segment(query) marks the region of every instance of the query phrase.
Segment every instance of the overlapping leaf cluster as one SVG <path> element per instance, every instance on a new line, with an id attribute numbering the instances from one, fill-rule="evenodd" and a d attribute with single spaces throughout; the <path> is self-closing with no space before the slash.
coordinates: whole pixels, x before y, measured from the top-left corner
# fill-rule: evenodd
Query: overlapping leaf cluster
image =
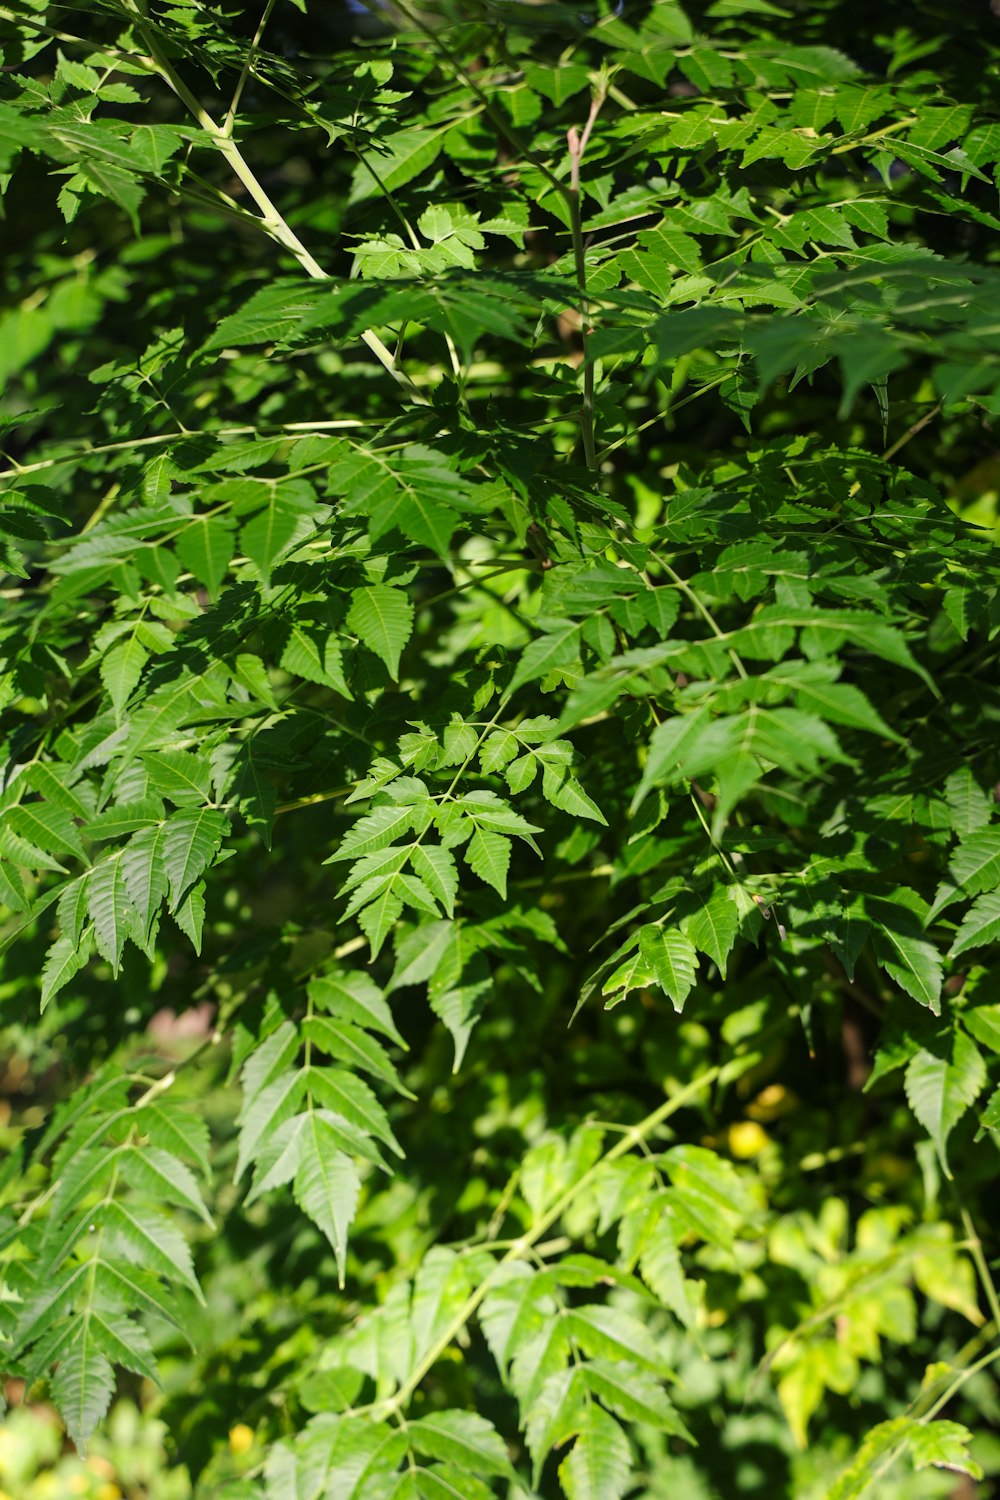
<path id="1" fill-rule="evenodd" d="M 997 413 L 996 121 L 965 30 L 847 31 L 839 9 L 742 2 L 368 10 L 267 5 L 259 29 L 224 7 L 108 0 L 81 17 L 43 3 L 9 9 L 0 135 L 12 240 L 0 332 L 3 395 L 0 864 L 6 1033 L 29 1073 L 0 1183 L 1 1347 L 9 1375 L 52 1399 L 81 1446 L 131 1377 L 161 1382 L 179 1450 L 205 1495 L 418 1497 L 787 1494 L 935 1494 L 941 1468 L 980 1474 L 992 1455 L 967 1429 L 995 1398 L 970 1379 L 994 1359 L 1000 1306 L 976 1228 L 1000 1125 L 1000 862 L 995 735 L 1000 573 L 987 531 L 963 520 L 957 474 L 990 489 L 989 425 Z M 261 1445 L 243 1475 L 208 1428 L 249 1421 Z M 739 1454 L 744 1406 L 755 1403 L 770 1457 L 754 1475 Z"/>

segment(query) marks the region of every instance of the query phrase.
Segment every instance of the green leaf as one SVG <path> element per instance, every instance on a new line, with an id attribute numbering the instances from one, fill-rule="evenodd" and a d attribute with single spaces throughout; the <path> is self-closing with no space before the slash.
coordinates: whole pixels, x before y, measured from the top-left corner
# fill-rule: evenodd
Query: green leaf
<path id="1" fill-rule="evenodd" d="M 282 506 L 280 489 L 271 495 L 265 509 L 245 524 L 240 531 L 240 544 L 244 553 L 256 566 L 265 585 L 269 585 L 272 569 L 279 558 L 311 530 L 311 523 L 296 509 Z"/>
<path id="2" fill-rule="evenodd" d="M 591 1400 L 583 1407 L 577 1437 L 572 1449 L 559 1468 L 559 1478 L 568 1500 L 621 1500 L 629 1487 L 632 1476 L 632 1455 L 629 1443 L 618 1423 L 595 1402 Z"/>
<path id="3" fill-rule="evenodd" d="M 546 634 L 528 644 L 522 651 L 513 677 L 507 689 L 506 697 L 510 697 L 523 685 L 544 676 L 554 669 L 566 666 L 573 662 L 579 654 L 580 625 L 567 619 L 552 623 Z"/>
<path id="4" fill-rule="evenodd" d="M 861 1500 L 889 1458 L 902 1452 L 914 1427 L 913 1418 L 899 1417 L 879 1424 L 867 1433 L 853 1461 L 838 1477 L 830 1491 L 829 1500 Z"/>
<path id="5" fill-rule="evenodd" d="M 370 196 L 394 191 L 409 182 L 433 164 L 441 148 L 442 140 L 440 133 L 422 129 L 411 129 L 387 135 L 378 142 L 379 150 L 372 154 L 372 167 L 368 167 L 363 160 L 359 162 L 352 181 L 350 201 L 355 202 Z"/>
<path id="6" fill-rule="evenodd" d="M 133 1187 L 159 1202 L 168 1201 L 176 1204 L 195 1214 L 211 1227 L 212 1221 L 201 1195 L 196 1179 L 188 1166 L 170 1153 L 152 1145 L 127 1152 L 121 1160 L 120 1168 L 123 1176 Z"/>
<path id="7" fill-rule="evenodd" d="M 93 924 L 94 937 L 99 953 L 111 964 L 113 971 L 117 974 L 126 937 L 129 933 L 132 910 L 121 860 L 118 856 L 113 856 L 92 867 L 88 882 L 88 907 Z"/>
<path id="8" fill-rule="evenodd" d="M 559 809 L 577 817 L 587 818 L 607 826 L 607 821 L 595 802 L 589 797 L 575 777 L 570 774 L 564 774 L 546 765 L 543 770 L 542 791 L 547 800 Z"/>
<path id="9" fill-rule="evenodd" d="M 922 1048 L 907 1065 L 905 1080 L 907 1099 L 914 1114 L 927 1131 L 936 1148 L 946 1175 L 951 1176 L 946 1154 L 947 1140 L 953 1128 L 973 1104 L 986 1083 L 986 1071 L 982 1056 L 972 1040 L 964 1032 L 956 1031 L 951 1034 L 949 1054 L 942 1055 Z"/>
<path id="10" fill-rule="evenodd" d="M 201 1299 L 201 1293 L 195 1273 L 191 1251 L 182 1234 L 166 1215 L 142 1204 L 111 1201 L 103 1210 L 101 1218 L 108 1232 L 114 1236 L 117 1251 L 127 1259 L 156 1272 L 168 1280 L 179 1280 Z"/>
<path id="11" fill-rule="evenodd" d="M 948 956 L 953 958 L 970 948 L 985 946 L 1000 939 L 1000 890 L 992 890 L 982 895 L 975 900 L 961 923 Z"/>
<path id="12" fill-rule="evenodd" d="M 673 1003 L 675 1010 L 681 1011 L 688 994 L 694 985 L 698 962 L 695 946 L 690 939 L 675 929 L 664 929 L 656 925 L 646 925 L 640 931 L 640 956 L 652 973 L 655 982 L 660 985 Z"/>
<path id="13" fill-rule="evenodd" d="M 465 1470 L 442 1464 L 428 1469 L 418 1468 L 413 1473 L 415 1493 L 422 1500 L 492 1500 L 494 1492 L 483 1482 Z M 394 1491 L 393 1500 L 398 1500 L 398 1491 Z"/>
<path id="14" fill-rule="evenodd" d="M 995 889 L 1000 883 L 1000 828 L 991 828 L 972 833 L 959 844 L 951 860 L 950 873 L 952 880 L 971 895 Z"/>
<path id="15" fill-rule="evenodd" d="M 347 859 L 356 859 L 390 847 L 400 835 L 410 829 L 414 820 L 413 806 L 382 805 L 358 820 L 341 842 L 336 852 L 324 862 L 328 864 Z"/>
<path id="16" fill-rule="evenodd" d="M 369 941 L 372 960 L 377 957 L 387 937 L 401 916 L 403 909 L 403 900 L 390 883 L 365 906 L 358 916 L 358 922 Z"/>
<path id="17" fill-rule="evenodd" d="M 185 896 L 217 854 L 229 825 L 225 815 L 220 811 L 208 807 L 195 810 L 178 812 L 163 825 L 161 844 L 163 864 L 169 883 L 171 909 L 176 913 Z"/>
<path id="18" fill-rule="evenodd" d="M 16 836 L 53 855 L 60 856 L 65 854 L 83 857 L 83 848 L 77 828 L 68 810 L 64 807 L 45 802 L 37 801 L 12 807 L 6 814 L 6 823 Z"/>
<path id="19" fill-rule="evenodd" d="M 52 1381 L 52 1395 L 65 1422 L 67 1430 L 78 1451 L 83 1453 L 94 1429 L 107 1413 L 115 1387 L 115 1376 L 110 1360 L 102 1353 L 87 1326 L 87 1320 L 80 1319 L 81 1336 L 77 1342 L 71 1342 L 62 1350 Z"/>
<path id="20" fill-rule="evenodd" d="M 979 1005 L 962 1012 L 961 1020 L 965 1028 L 979 1041 L 983 1043 L 993 1051 L 1000 1053 L 1000 1005 Z"/>
<path id="21" fill-rule="evenodd" d="M 662 1370 L 662 1360 L 655 1341 L 643 1324 L 622 1309 L 600 1304 L 594 1304 L 571 1309 L 565 1313 L 568 1328 L 572 1336 L 589 1356 L 636 1360 L 655 1370 Z"/>
<path id="22" fill-rule="evenodd" d="M 41 973 L 41 990 L 40 1007 L 43 1012 L 50 1001 L 88 962 L 92 948 L 93 930 L 88 928 L 79 941 L 70 936 L 60 936 L 49 948 Z"/>
<path id="23" fill-rule="evenodd" d="M 101 679 L 112 700 L 116 715 L 120 718 L 125 705 L 138 683 L 149 655 L 139 640 L 137 634 L 133 633 L 114 646 L 102 659 L 100 669 Z"/>
<path id="24" fill-rule="evenodd" d="M 868 900 L 865 910 L 874 923 L 873 942 L 878 963 L 902 989 L 935 1014 L 939 1014 L 943 978 L 940 957 L 935 947 L 925 937 L 913 913 L 904 906 L 881 900 Z"/>
<path id="25" fill-rule="evenodd" d="M 234 522 L 230 517 L 217 515 L 210 517 L 196 517 L 180 535 L 176 544 L 177 555 L 183 564 L 206 589 L 211 597 L 215 597 L 228 570 L 235 549 Z"/>
<path id="26" fill-rule="evenodd" d="M 411 865 L 416 875 L 420 877 L 434 898 L 438 900 L 449 917 L 453 917 L 459 882 L 457 868 L 454 857 L 449 850 L 439 845 L 420 844 L 414 847 L 411 856 Z"/>
<path id="27" fill-rule="evenodd" d="M 315 1016 L 307 1019 L 304 1024 L 305 1034 L 329 1056 L 346 1066 L 359 1068 L 389 1083 L 400 1092 L 410 1097 L 400 1083 L 398 1075 L 385 1050 L 376 1040 L 350 1022 Z"/>
<path id="28" fill-rule="evenodd" d="M 974 1435 L 960 1423 L 939 1419 L 916 1424 L 910 1435 L 908 1447 L 916 1470 L 932 1466 L 968 1475 L 977 1480 L 983 1477 L 983 1467 L 969 1456 L 968 1449 Z"/>
<path id="29" fill-rule="evenodd" d="M 401 590 L 385 585 L 377 584 L 354 590 L 351 596 L 351 605 L 347 618 L 347 627 L 385 663 L 391 677 L 395 680 L 398 676 L 400 655 L 411 635 L 413 624 L 413 605 Z"/>
<path id="30" fill-rule="evenodd" d="M 582 1374 L 588 1388 L 613 1412 L 624 1420 L 644 1423 L 690 1442 L 694 1440 L 677 1411 L 656 1379 L 644 1368 L 620 1359 L 596 1358 L 582 1367 Z"/>
<path id="31" fill-rule="evenodd" d="M 174 921 L 190 940 L 197 954 L 201 953 L 205 914 L 205 885 L 203 881 L 198 881 L 193 885 L 173 912 Z"/>
<path id="32" fill-rule="evenodd" d="M 990 822 L 991 812 L 990 799 L 980 786 L 969 767 L 963 765 L 950 775 L 945 784 L 945 797 L 950 811 L 953 830 L 961 837 L 974 833 Z"/>
<path id="33" fill-rule="evenodd" d="M 726 977 L 726 964 L 739 930 L 739 916 L 736 905 L 726 887 L 716 886 L 707 900 L 699 909 L 685 920 L 684 926 L 687 937 L 699 951 L 705 954 L 716 964 L 722 977 Z"/>
<path id="34" fill-rule="evenodd" d="M 332 1015 L 381 1032 L 406 1051 L 406 1044 L 395 1025 L 390 1008 L 383 998 L 382 991 L 366 973 L 342 969 L 333 969 L 322 977 L 309 983 L 309 993 L 312 1003 Z"/>
<path id="35" fill-rule="evenodd" d="M 313 1067 L 307 1073 L 305 1085 L 319 1103 L 362 1131 L 383 1141 L 400 1157 L 404 1154 L 389 1125 L 387 1115 L 373 1092 L 361 1078 L 343 1069 Z"/>
<path id="36" fill-rule="evenodd" d="M 450 1463 L 479 1475 L 498 1475 L 513 1478 L 513 1472 L 505 1445 L 490 1422 L 473 1412 L 455 1410 L 436 1412 L 409 1424 L 408 1433 L 414 1449 L 421 1454 Z"/>
<path id="37" fill-rule="evenodd" d="M 168 893 L 168 878 L 164 858 L 166 824 L 140 830 L 131 836 L 121 855 L 121 865 L 129 897 L 134 904 L 142 924 L 147 928 L 154 914 Z"/>
<path id="38" fill-rule="evenodd" d="M 288 636 L 280 661 L 282 668 L 292 674 L 311 682 L 330 687 L 347 699 L 353 699 L 343 673 L 342 650 L 336 631 L 323 623 L 296 618 L 291 623 Z"/>
<path id="39" fill-rule="evenodd" d="M 326 1235 L 336 1256 L 340 1285 L 345 1285 L 347 1233 L 356 1211 L 361 1182 L 352 1160 L 339 1149 L 341 1138 L 326 1111 L 311 1111 L 304 1130 L 294 1188 L 296 1201 Z"/>
<path id="40" fill-rule="evenodd" d="M 672 717 L 657 725 L 651 737 L 642 778 L 632 800 L 629 815 L 633 816 L 653 786 L 663 783 L 669 784 L 687 775 L 696 775 L 735 748 L 735 740 L 727 723 L 712 724 L 705 706 L 688 715 Z"/>
<path id="41" fill-rule="evenodd" d="M 505 899 L 507 892 L 507 879 L 511 855 L 511 843 L 509 837 L 485 827 L 477 827 L 464 853 L 465 858 L 471 869 Z"/>

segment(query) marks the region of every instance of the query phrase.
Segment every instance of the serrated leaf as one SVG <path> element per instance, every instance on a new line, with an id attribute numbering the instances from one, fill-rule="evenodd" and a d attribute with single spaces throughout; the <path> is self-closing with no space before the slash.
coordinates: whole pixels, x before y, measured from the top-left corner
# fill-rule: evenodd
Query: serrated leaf
<path id="1" fill-rule="evenodd" d="M 652 1335 L 634 1316 L 617 1307 L 601 1304 L 594 1304 L 569 1309 L 565 1314 L 570 1334 L 589 1356 L 636 1360 L 655 1370 L 662 1369 L 662 1360 Z"/>
<path id="2" fill-rule="evenodd" d="M 950 775 L 945 783 L 945 796 L 951 816 L 952 828 L 960 838 L 974 833 L 989 823 L 991 815 L 991 800 L 979 784 L 970 768 L 963 765 Z"/>
<path id="3" fill-rule="evenodd" d="M 354 701 L 344 675 L 342 650 L 336 631 L 326 624 L 296 618 L 292 620 L 280 663 L 285 670 L 308 681 L 332 688 L 348 700 Z"/>
<path id="4" fill-rule="evenodd" d="M 333 1015 L 378 1031 L 387 1036 L 403 1049 L 407 1051 L 407 1044 L 397 1029 L 390 1009 L 381 991 L 368 974 L 349 970 L 335 969 L 309 984 L 309 994 L 314 1005 Z"/>
<path id="5" fill-rule="evenodd" d="M 577 1438 L 572 1449 L 559 1468 L 559 1478 L 568 1500 L 621 1500 L 630 1485 L 632 1474 L 632 1454 L 630 1445 L 619 1424 L 594 1401 L 589 1401 L 582 1409 Z"/>
<path id="6" fill-rule="evenodd" d="M 312 1111 L 307 1118 L 301 1141 L 299 1164 L 295 1177 L 294 1190 L 296 1201 L 325 1234 L 334 1250 L 340 1283 L 344 1286 L 348 1229 L 356 1212 L 361 1180 L 352 1160 L 340 1148 L 340 1134 L 331 1127 L 324 1111 Z"/>
<path id="7" fill-rule="evenodd" d="M 111 964 L 113 971 L 117 974 L 129 926 L 130 914 L 132 909 L 120 857 L 113 856 L 93 867 L 88 878 L 88 907 L 93 924 L 94 939 L 99 952 Z"/>
<path id="8" fill-rule="evenodd" d="M 377 957 L 387 937 L 401 916 L 403 909 L 403 902 L 390 883 L 358 914 L 358 922 L 369 941 L 372 960 Z"/>
<path id="9" fill-rule="evenodd" d="M 199 881 L 191 888 L 172 914 L 177 925 L 191 941 L 196 953 L 200 955 L 205 917 L 205 885 L 203 881 Z"/>
<path id="10" fill-rule="evenodd" d="M 956 1422 L 940 1419 L 916 1424 L 910 1435 L 908 1444 L 914 1467 L 918 1470 L 932 1466 L 968 1475 L 975 1479 L 982 1479 L 983 1471 L 981 1465 L 969 1456 L 968 1449 L 974 1438 L 967 1428 Z"/>
<path id="11" fill-rule="evenodd" d="M 330 1057 L 349 1067 L 357 1067 L 387 1082 L 407 1097 L 412 1097 L 401 1084 L 397 1072 L 382 1045 L 351 1022 L 313 1016 L 305 1021 L 303 1027 L 305 1034 Z"/>
<path id="12" fill-rule="evenodd" d="M 553 669 L 569 665 L 579 654 L 580 626 L 577 622 L 563 620 L 555 623 L 546 634 L 528 644 L 521 653 L 514 675 L 505 695 L 509 698 L 524 684 L 544 676 Z"/>
<path id="13" fill-rule="evenodd" d="M 949 871 L 952 880 L 971 896 L 1000 886 L 1000 828 L 985 828 L 964 838 L 953 854 Z"/>
<path id="14" fill-rule="evenodd" d="M 664 1392 L 660 1383 L 645 1369 L 621 1359 L 596 1358 L 582 1367 L 583 1380 L 592 1392 L 617 1415 L 627 1421 L 644 1423 L 690 1442 L 694 1441 L 678 1412 Z"/>
<path id="15" fill-rule="evenodd" d="M 986 1081 L 986 1068 L 979 1050 L 965 1033 L 957 1030 L 951 1035 L 949 1055 L 941 1055 L 922 1048 L 908 1063 L 905 1076 L 906 1095 L 911 1108 L 934 1142 L 946 1176 L 951 1177 L 946 1154 L 948 1136 L 982 1091 Z"/>
<path id="16" fill-rule="evenodd" d="M 412 632 L 414 611 L 411 601 L 401 590 L 387 585 L 377 584 L 355 590 L 351 597 L 352 602 L 347 618 L 347 627 L 384 662 L 392 678 L 397 680 L 400 656 Z"/>
<path id="17" fill-rule="evenodd" d="M 652 973 L 655 982 L 661 986 L 673 1003 L 675 1010 L 680 1011 L 694 983 L 698 964 L 697 953 L 691 940 L 676 929 L 664 929 L 656 925 L 646 925 L 640 931 L 640 956 Z"/>
<path id="18" fill-rule="evenodd" d="M 307 1074 L 307 1086 L 318 1102 L 364 1132 L 381 1140 L 402 1158 L 403 1152 L 390 1127 L 386 1113 L 373 1092 L 361 1078 L 343 1069 L 312 1067 Z"/>
<path id="19" fill-rule="evenodd" d="M 116 715 L 120 718 L 125 705 L 138 683 L 149 654 L 139 640 L 137 635 L 133 633 L 121 641 L 102 657 L 100 669 L 101 679 L 111 699 Z"/>
<path id="20" fill-rule="evenodd" d="M 226 816 L 219 810 L 208 808 L 193 810 L 183 810 L 172 817 L 163 825 L 161 843 L 163 864 L 169 883 L 171 908 L 175 913 L 191 887 L 212 861 L 229 826 Z"/>
<path id="21" fill-rule="evenodd" d="M 898 1417 L 879 1424 L 868 1432 L 849 1467 L 840 1474 L 829 1492 L 829 1500 L 861 1500 L 890 1455 L 901 1453 L 914 1424 L 912 1418 Z"/>
<path id="22" fill-rule="evenodd" d="M 410 862 L 415 874 L 421 878 L 432 895 L 441 905 L 449 917 L 453 916 L 458 887 L 458 875 L 456 863 L 451 851 L 440 845 L 421 844 L 414 847 L 411 855 Z"/>
<path id="23" fill-rule="evenodd" d="M 342 840 L 338 848 L 324 863 L 328 864 L 347 859 L 355 859 L 387 848 L 394 843 L 399 836 L 410 829 L 414 820 L 414 809 L 409 806 L 381 806 L 359 819 Z"/>
<path id="24" fill-rule="evenodd" d="M 589 796 L 574 776 L 568 773 L 563 774 L 546 765 L 543 769 L 542 792 L 546 799 L 559 809 L 577 817 L 586 818 L 607 826 L 607 820 L 595 802 Z"/>
<path id="25" fill-rule="evenodd" d="M 235 1178 L 241 1178 L 248 1165 L 257 1158 L 268 1135 L 273 1134 L 296 1113 L 305 1089 L 305 1080 L 301 1070 L 289 1069 L 281 1072 L 252 1094 L 247 1094 L 240 1116 L 240 1129 Z"/>
<path id="26" fill-rule="evenodd" d="M 40 1008 L 43 1012 L 53 997 L 88 963 L 93 944 L 93 933 L 89 928 L 77 940 L 70 936 L 60 936 L 49 948 L 41 971 L 41 987 Z"/>
<path id="27" fill-rule="evenodd" d="M 309 533 L 312 525 L 300 511 L 280 505 L 280 488 L 277 497 L 272 495 L 266 508 L 246 523 L 240 531 L 240 547 L 257 568 L 266 587 L 270 583 L 271 571 L 277 560 L 298 540 Z"/>
<path id="28" fill-rule="evenodd" d="M 121 1158 L 120 1169 L 123 1176 L 136 1190 L 146 1193 L 158 1201 L 168 1201 L 178 1205 L 195 1214 L 211 1227 L 212 1221 L 193 1173 L 185 1163 L 158 1147 L 147 1146 L 130 1151 Z"/>
<path id="29" fill-rule="evenodd" d="M 77 1450 L 82 1454 L 94 1429 L 107 1413 L 115 1387 L 114 1371 L 110 1361 L 98 1347 L 84 1319 L 79 1319 L 79 1334 L 63 1348 L 52 1380 L 52 1394 Z"/>
<path id="30" fill-rule="evenodd" d="M 69 811 L 64 806 L 42 801 L 35 801 L 11 807 L 6 815 L 6 824 L 17 837 L 53 855 L 73 855 L 82 858 L 84 853 L 78 830 Z"/>
<path id="31" fill-rule="evenodd" d="M 914 915 L 905 907 L 885 901 L 875 900 L 867 902 L 866 911 L 874 924 L 873 939 L 876 956 L 881 967 L 911 996 L 935 1014 L 939 1014 L 943 977 L 940 957 L 936 948 L 926 939 Z"/>
<path id="32" fill-rule="evenodd" d="M 1000 939 L 1000 889 L 985 892 L 975 900 L 963 919 L 950 949 L 949 956 L 953 958 L 970 948 L 985 946 Z"/>
<path id="33" fill-rule="evenodd" d="M 117 1252 L 139 1265 L 156 1272 L 167 1280 L 178 1279 L 201 1300 L 202 1296 L 195 1272 L 190 1248 L 175 1224 L 165 1215 L 143 1205 L 112 1200 L 102 1212 L 102 1222 L 115 1238 Z"/>
<path id="34" fill-rule="evenodd" d="M 489 828 L 477 827 L 464 853 L 464 857 L 472 870 L 505 899 L 507 892 L 507 878 L 511 855 L 511 843 L 508 837 Z"/>
<path id="35" fill-rule="evenodd" d="M 685 929 L 687 936 L 698 950 L 706 955 L 716 964 L 723 979 L 726 977 L 726 963 L 739 929 L 739 916 L 735 902 L 729 898 L 729 893 L 726 887 L 717 886 L 699 909 L 685 920 Z"/>
<path id="36" fill-rule="evenodd" d="M 217 594 L 220 585 L 227 572 L 235 549 L 235 524 L 229 516 L 216 515 L 211 517 L 196 517 L 180 535 L 176 544 L 177 555 L 185 566 L 213 597 Z"/>
<path id="37" fill-rule="evenodd" d="M 411 1442 L 417 1452 L 458 1466 L 475 1474 L 513 1476 L 513 1472 L 504 1442 L 489 1421 L 474 1412 L 454 1410 L 436 1412 L 409 1424 L 408 1430 Z"/>
<path id="38" fill-rule="evenodd" d="M 121 855 L 121 864 L 129 897 L 134 904 L 143 925 L 147 926 L 167 893 L 168 881 L 163 855 L 163 846 L 165 839 L 165 825 L 158 825 L 133 834 Z"/>
<path id="39" fill-rule="evenodd" d="M 695 775 L 735 748 L 735 740 L 730 731 L 720 736 L 718 727 L 710 720 L 707 708 L 703 706 L 688 715 L 671 717 L 657 726 L 651 737 L 642 779 L 632 801 L 630 812 L 632 817 L 652 787 L 662 783 L 669 784 L 687 775 Z M 688 770 L 693 760 L 695 769 Z"/>
<path id="40" fill-rule="evenodd" d="M 445 1464 L 439 1464 L 429 1468 L 417 1468 L 413 1471 L 414 1493 L 421 1500 L 493 1500 L 494 1492 L 488 1485 L 465 1470 Z M 392 1500 L 398 1500 L 395 1491 Z"/>

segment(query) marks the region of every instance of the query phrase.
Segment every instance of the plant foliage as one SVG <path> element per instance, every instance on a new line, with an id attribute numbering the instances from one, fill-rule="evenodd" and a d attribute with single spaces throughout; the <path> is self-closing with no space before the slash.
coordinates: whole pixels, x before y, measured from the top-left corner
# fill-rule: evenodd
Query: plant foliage
<path id="1" fill-rule="evenodd" d="M 989 497 L 1000 487 L 990 426 L 1000 414 L 997 19 L 948 7 L 722 0 L 344 6 L 267 0 L 261 15 L 196 0 L 11 1 L 3 17 L 0 153 L 8 232 L 3 250 L 0 697 L 5 752 L 0 807 L 6 1163 L 0 1176 L 0 1347 L 9 1396 L 49 1399 L 79 1449 L 127 1399 L 155 1410 L 194 1494 L 240 1500 L 881 1495 L 992 1494 L 1000 1305 L 984 1247 L 1000 1122 L 1000 823 L 996 818 L 1000 582 Z"/>

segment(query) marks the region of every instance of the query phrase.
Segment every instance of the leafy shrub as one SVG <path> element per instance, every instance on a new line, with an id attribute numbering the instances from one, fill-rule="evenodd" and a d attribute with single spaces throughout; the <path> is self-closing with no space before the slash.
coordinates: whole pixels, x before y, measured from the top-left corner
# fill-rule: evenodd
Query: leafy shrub
<path id="1" fill-rule="evenodd" d="M 6 1052 L 0 1330 L 10 1399 L 51 1402 L 81 1451 L 96 1429 L 128 1494 L 313 1497 L 921 1496 L 993 1493 L 999 1306 L 985 1245 L 1000 1115 L 1000 826 L 995 822 L 998 571 L 992 533 L 1000 340 L 994 34 L 953 7 L 719 0 L 697 3 L 264 6 L 262 16 L 191 0 L 104 0 L 84 8 L 18 0 L 6 9 L 0 127 L 8 227 L 5 243 L 2 695 L 6 752 L 0 818 Z M 172 1472 L 128 1466 L 113 1437 L 134 1425 Z"/>

